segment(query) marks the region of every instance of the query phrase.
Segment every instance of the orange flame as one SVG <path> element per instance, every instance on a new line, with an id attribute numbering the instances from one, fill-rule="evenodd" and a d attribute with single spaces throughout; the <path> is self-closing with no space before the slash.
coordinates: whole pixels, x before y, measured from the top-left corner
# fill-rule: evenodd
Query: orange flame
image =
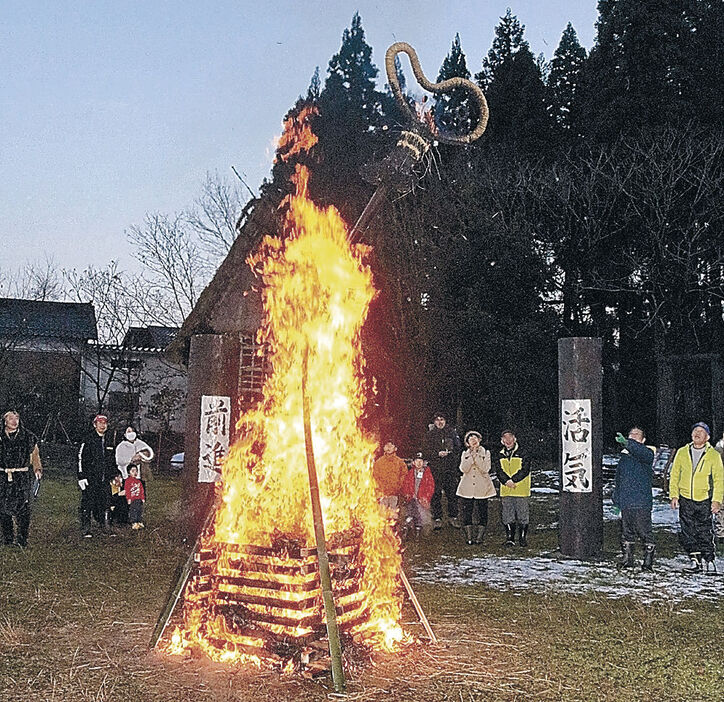
<path id="1" fill-rule="evenodd" d="M 261 403 L 238 420 L 239 437 L 224 465 L 222 501 L 215 516 L 214 535 L 208 543 L 273 547 L 282 538 L 302 548 L 314 548 L 315 541 L 306 463 L 301 392 L 303 357 L 309 349 L 307 391 L 310 400 L 312 435 L 326 535 L 354 530 L 362 536 L 356 558 L 360 567 L 356 591 L 350 595 L 335 593 L 337 607 L 352 606 L 362 598 L 367 615 L 349 629 L 353 636 L 373 649 L 392 650 L 409 638 L 400 626 L 402 596 L 397 575 L 401 566 L 400 543 L 391 528 L 389 517 L 376 502 L 371 470 L 375 443 L 361 432 L 359 424 L 365 402 L 360 332 L 375 292 L 370 268 L 364 262 L 369 247 L 349 244 L 346 226 L 336 208 L 319 209 L 307 196 L 308 168 L 297 164 L 295 176 L 296 194 L 288 198 L 284 238 L 267 236 L 249 262 L 263 278 L 264 317 L 257 339 L 266 346 L 272 371 L 265 384 Z M 247 660 L 246 654 L 227 656 L 235 638 L 207 613 L 195 610 L 201 600 L 185 597 L 185 630 L 176 632 L 169 650 L 177 652 L 195 644 L 217 659 Z M 296 120 L 287 120 L 287 131 L 279 144 L 286 159 L 317 142 L 307 123 L 314 110 L 304 110 Z M 275 595 L 279 602 L 289 602 L 289 609 L 250 604 L 249 610 L 262 609 L 291 621 L 304 618 L 293 609 L 310 593 L 290 591 Z M 261 588 L 245 588 L 246 595 L 264 595 L 263 582 L 273 579 L 287 589 L 295 583 L 310 583 L 301 575 L 253 576 Z M 231 644 L 220 654 L 203 639 L 212 628 L 214 640 L 223 639 Z M 230 561 L 222 554 L 215 567 L 223 576 Z M 300 635 L 310 632 L 301 623 L 295 631 Z M 274 623 L 266 628 L 274 633 Z"/>
<path id="2" fill-rule="evenodd" d="M 287 161 L 293 156 L 309 150 L 318 142 L 318 138 L 311 130 L 310 119 L 319 112 L 314 106 L 306 106 L 296 115 L 292 115 L 284 121 L 284 130 L 277 146 L 279 157 L 283 161 Z"/>

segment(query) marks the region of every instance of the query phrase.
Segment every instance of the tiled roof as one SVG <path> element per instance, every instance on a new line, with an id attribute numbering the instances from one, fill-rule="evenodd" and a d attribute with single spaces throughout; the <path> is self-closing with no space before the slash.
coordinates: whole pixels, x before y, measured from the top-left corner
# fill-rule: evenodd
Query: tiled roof
<path id="1" fill-rule="evenodd" d="M 165 349 L 171 342 L 179 331 L 179 327 L 149 326 L 147 327 L 129 327 L 122 345 L 127 348 L 144 349 Z"/>
<path id="2" fill-rule="evenodd" d="M 0 298 L 0 336 L 21 338 L 42 337 L 70 340 L 80 340 L 97 339 L 97 328 L 95 312 L 92 303 L 56 302 L 37 301 L 12 298 Z"/>

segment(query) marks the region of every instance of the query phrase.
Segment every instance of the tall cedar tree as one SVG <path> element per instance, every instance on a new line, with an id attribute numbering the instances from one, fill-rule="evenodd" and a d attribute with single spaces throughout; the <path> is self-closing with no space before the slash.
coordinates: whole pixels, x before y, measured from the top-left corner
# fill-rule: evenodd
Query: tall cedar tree
<path id="1" fill-rule="evenodd" d="M 582 67 L 586 59 L 586 49 L 580 45 L 574 26 L 569 22 L 563 33 L 550 65 L 548 84 L 549 101 L 548 105 L 549 113 L 556 128 L 564 132 L 570 130 L 571 124 L 571 110 L 580 81 Z"/>
<path id="2" fill-rule="evenodd" d="M 695 119 L 705 125 L 720 131 L 724 118 L 724 4 L 721 0 L 690 0 L 687 4 L 686 19 L 688 28 L 687 45 L 684 55 L 684 94 L 691 103 Z"/>
<path id="3" fill-rule="evenodd" d="M 319 66 L 317 66 L 310 81 L 310 84 L 308 88 L 306 97 L 307 101 L 312 102 L 319 100 L 321 89 L 321 82 L 320 77 Z"/>
<path id="4" fill-rule="evenodd" d="M 686 9 L 692 0 L 599 0 L 596 43 L 584 69 L 574 117 L 579 133 L 608 141 L 623 133 L 683 123 L 694 117 L 690 95 L 686 94 L 685 58 L 691 39 L 691 28 L 687 22 Z"/>
<path id="5" fill-rule="evenodd" d="M 474 77 L 484 91 L 490 86 L 499 68 L 515 54 L 523 48 L 529 48 L 528 43 L 524 38 L 524 28 L 508 7 L 505 15 L 501 17 L 498 25 L 495 29 L 495 37 L 491 48 L 482 63 L 482 70 Z"/>
<path id="6" fill-rule="evenodd" d="M 320 118 L 314 125 L 324 157 L 327 184 L 335 189 L 350 179 L 357 180 L 359 168 L 371 158 L 375 143 L 373 130 L 383 124 L 382 102 L 384 96 L 376 89 L 375 80 L 379 72 L 372 62 L 372 47 L 367 43 L 359 14 L 355 13 L 350 27 L 343 32 L 341 49 L 330 59 L 324 88 L 319 97 Z M 351 192 L 338 192 L 342 199 L 337 204 L 343 210 L 343 203 L 355 198 Z"/>
<path id="7" fill-rule="evenodd" d="M 492 47 L 483 61 L 481 72 L 476 75 L 476 80 L 486 93 L 490 111 L 490 118 L 484 140 L 527 151 L 534 151 L 541 148 L 548 142 L 549 130 L 549 120 L 547 114 L 545 88 L 540 64 L 536 61 L 524 36 L 524 27 L 508 9 L 495 30 L 495 36 Z"/>
<path id="8" fill-rule="evenodd" d="M 443 130 L 457 135 L 470 133 L 473 123 L 477 122 L 477 109 L 472 103 L 469 94 L 466 90 L 458 88 L 451 92 L 438 95 L 435 99 L 434 113 L 436 124 Z M 450 52 L 444 60 L 437 78 L 437 83 L 455 77 L 470 78 L 470 73 L 467 67 L 465 55 L 461 48 L 459 33 L 455 35 Z"/>

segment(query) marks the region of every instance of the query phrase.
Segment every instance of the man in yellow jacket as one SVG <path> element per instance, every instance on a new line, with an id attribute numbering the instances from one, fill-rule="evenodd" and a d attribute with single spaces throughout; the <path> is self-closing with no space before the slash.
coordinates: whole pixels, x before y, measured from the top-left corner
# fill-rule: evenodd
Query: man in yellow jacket
<path id="1" fill-rule="evenodd" d="M 709 442 L 710 432 L 708 425 L 703 422 L 698 422 L 692 426 L 692 442 L 678 450 L 675 456 L 669 480 L 669 494 L 672 509 L 679 509 L 680 531 L 679 537 L 682 546 L 691 558 L 690 572 L 701 572 L 703 560 L 707 574 L 716 574 L 713 531 L 711 515 L 719 513 L 724 495 L 724 469 L 721 456 Z"/>

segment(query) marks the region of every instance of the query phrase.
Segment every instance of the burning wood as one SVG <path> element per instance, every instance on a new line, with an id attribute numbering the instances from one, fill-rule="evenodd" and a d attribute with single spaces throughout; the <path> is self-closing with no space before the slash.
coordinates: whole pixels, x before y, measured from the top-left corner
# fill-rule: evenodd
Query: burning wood
<path id="1" fill-rule="evenodd" d="M 237 653 L 254 657 L 272 664 L 284 665 L 291 660 L 297 663 L 308 662 L 314 650 L 310 645 L 324 636 L 325 627 L 316 549 L 301 546 L 296 542 L 278 538 L 272 547 L 212 542 L 195 555 L 195 565 L 187 586 L 185 598 L 187 603 L 194 602 L 195 607 L 184 610 L 187 617 L 197 610 L 203 614 L 198 628 L 218 658 L 224 659 Z M 360 583 L 363 568 L 359 560 L 362 530 L 358 528 L 329 538 L 329 559 L 339 627 L 343 634 L 353 634 L 356 629 L 370 620 L 370 613 Z M 184 620 L 184 628 L 194 627 L 194 622 Z"/>
<path id="2" fill-rule="evenodd" d="M 265 316 L 258 338 L 267 347 L 273 372 L 266 381 L 260 406 L 241 417 L 238 440 L 224 465 L 221 500 L 208 533 L 202 540 L 197 562 L 184 596 L 183 627 L 175 634 L 175 648 L 198 647 L 216 660 L 301 660 L 304 645 L 323 635 L 320 586 L 324 581 L 324 570 L 317 576 L 316 523 L 312 517 L 303 416 L 309 418 L 309 443 L 314 447 L 314 477 L 318 477 L 319 513 L 332 536 L 327 539 L 334 606 L 342 633 L 372 648 L 391 650 L 408 638 L 399 625 L 402 596 L 398 575 L 401 563 L 400 545 L 375 497 L 371 474 L 375 442 L 358 429 L 365 402 L 359 334 L 375 292 L 371 272 L 364 260 L 369 247 L 349 244 L 346 226 L 334 208 L 319 209 L 307 197 L 308 170 L 297 164 L 295 179 L 297 193 L 288 199 L 285 232 L 280 238 L 267 237 L 250 262 L 262 279 Z M 307 110 L 287 125 L 287 134 L 298 134 L 298 143 L 311 143 Z M 297 153 L 296 145 L 286 137 L 286 153 Z"/>
<path id="3" fill-rule="evenodd" d="M 216 661 L 269 663 L 286 668 L 308 664 L 327 628 L 335 689 L 345 689 L 337 633 L 370 649 L 391 651 L 412 639 L 400 626 L 402 598 L 400 544 L 387 515 L 375 498 L 371 468 L 376 442 L 359 429 L 366 398 L 359 334 L 375 292 L 366 258 L 371 249 L 353 241 L 374 213 L 388 188 L 407 183 L 433 135 L 418 123 L 402 135 L 396 158 L 389 159 L 378 178 L 379 187 L 351 234 L 335 208 L 320 209 L 307 197 L 308 169 L 298 163 L 293 179 L 297 192 L 285 200 L 286 220 L 281 237 L 267 236 L 249 262 L 262 281 L 264 318 L 256 340 L 267 349 L 272 373 L 267 379 L 259 406 L 242 416 L 237 427 L 240 436 L 225 462 L 218 501 L 154 635 L 152 646 L 158 641 L 185 582 L 182 622 L 164 648 L 173 653 L 199 649 Z M 312 147 L 317 141 L 309 126 L 312 107 L 287 121 L 279 152 L 283 160 Z M 388 50 L 388 78 L 399 94 L 393 58 L 401 51 L 408 53 L 422 85 L 438 92 L 461 86 L 460 79 L 437 84 L 426 83 L 412 48 L 398 43 Z M 481 120 L 473 135 L 452 138 L 438 132 L 433 137 L 452 143 L 469 143 L 483 131 L 488 109 L 478 87 L 465 81 L 479 101 Z"/>

